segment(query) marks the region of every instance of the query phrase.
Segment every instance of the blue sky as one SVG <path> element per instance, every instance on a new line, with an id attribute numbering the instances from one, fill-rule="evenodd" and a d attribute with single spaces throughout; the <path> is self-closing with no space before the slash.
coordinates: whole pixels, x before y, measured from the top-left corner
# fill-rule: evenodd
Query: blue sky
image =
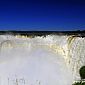
<path id="1" fill-rule="evenodd" d="M 0 3 L 0 30 L 34 30 L 32 31 L 37 30 L 51 30 L 55 31 L 54 30 L 58 31 L 61 30 L 59 31 L 68 30 L 84 30 L 85 26 L 85 1 L 83 0 L 1 0 Z"/>

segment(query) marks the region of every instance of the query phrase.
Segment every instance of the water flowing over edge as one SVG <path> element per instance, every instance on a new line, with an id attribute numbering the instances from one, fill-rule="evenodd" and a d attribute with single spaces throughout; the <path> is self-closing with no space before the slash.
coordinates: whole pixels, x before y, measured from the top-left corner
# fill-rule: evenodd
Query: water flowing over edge
<path id="1" fill-rule="evenodd" d="M 36 45 L 38 46 L 42 46 L 43 48 L 43 46 L 47 48 L 51 48 L 49 49 L 51 50 L 57 54 L 57 53 L 63 56 L 64 59 L 66 63 L 66 66 L 70 69 L 72 73 L 73 79 L 75 81 L 80 79 L 79 74 L 79 70 L 81 66 L 85 65 L 85 59 L 84 61 L 85 55 L 84 53 L 85 49 L 84 51 L 85 47 L 85 38 L 79 37 L 75 37 L 71 35 L 72 36 L 68 36 L 64 35 L 66 36 L 62 35 L 64 36 L 54 35 L 47 35 L 46 37 L 40 36 L 42 37 L 38 36 L 33 38 L 27 36 L 23 36 L 17 35 L 16 36 L 10 35 L 0 35 L 0 51 L 5 48 L 5 49 L 17 47 L 26 47 L 30 48 L 32 45 L 33 49 Z"/>

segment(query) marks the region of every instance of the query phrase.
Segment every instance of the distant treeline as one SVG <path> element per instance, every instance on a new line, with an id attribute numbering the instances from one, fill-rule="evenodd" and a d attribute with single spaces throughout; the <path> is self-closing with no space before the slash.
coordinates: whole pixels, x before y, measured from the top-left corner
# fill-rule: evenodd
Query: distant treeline
<path id="1" fill-rule="evenodd" d="M 0 35 L 6 34 L 17 35 L 22 35 L 35 36 L 40 36 L 53 35 L 72 35 L 80 37 L 85 37 L 85 30 L 83 31 L 78 30 L 76 31 L 17 31 L 13 30 L 15 31 L 11 30 L 13 31 L 0 31 Z"/>

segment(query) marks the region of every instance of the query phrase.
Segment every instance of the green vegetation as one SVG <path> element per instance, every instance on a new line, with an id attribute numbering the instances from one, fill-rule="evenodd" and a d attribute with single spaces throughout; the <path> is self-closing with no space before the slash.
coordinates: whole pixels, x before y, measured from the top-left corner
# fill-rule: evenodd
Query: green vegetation
<path id="1" fill-rule="evenodd" d="M 85 66 L 81 67 L 79 71 L 81 79 L 81 80 L 84 79 L 85 79 Z"/>
<path id="2" fill-rule="evenodd" d="M 77 82 L 72 85 L 85 85 L 85 82 Z"/>
<path id="3" fill-rule="evenodd" d="M 76 82 L 73 84 L 71 85 L 85 85 L 85 81 L 83 81 L 85 78 L 85 66 L 84 66 L 80 68 L 79 73 L 81 78 L 80 82 Z"/>

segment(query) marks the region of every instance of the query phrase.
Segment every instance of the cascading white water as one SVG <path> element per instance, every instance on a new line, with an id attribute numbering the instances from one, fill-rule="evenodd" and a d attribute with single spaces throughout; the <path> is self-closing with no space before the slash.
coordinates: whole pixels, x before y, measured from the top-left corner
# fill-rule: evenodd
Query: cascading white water
<path id="1" fill-rule="evenodd" d="M 81 66 L 85 64 L 84 59 L 84 48 L 85 39 L 83 38 L 76 37 L 75 39 L 69 36 L 47 35 L 49 36 L 43 37 L 39 37 L 31 38 L 22 36 L 4 35 L 0 35 L 0 85 L 72 85 L 73 81 L 79 79 L 78 71 Z"/>

